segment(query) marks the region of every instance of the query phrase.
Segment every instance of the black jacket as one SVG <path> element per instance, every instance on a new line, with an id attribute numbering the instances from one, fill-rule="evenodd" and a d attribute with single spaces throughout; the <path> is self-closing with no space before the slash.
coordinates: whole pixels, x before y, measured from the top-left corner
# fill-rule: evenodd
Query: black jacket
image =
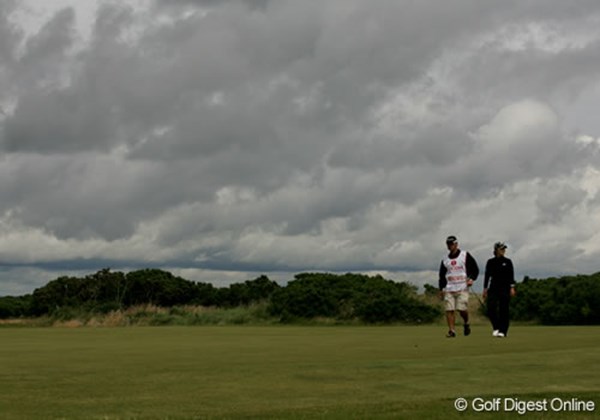
<path id="1" fill-rule="evenodd" d="M 479 268 L 474 258 L 467 252 L 466 259 L 466 267 L 467 277 L 474 281 L 476 280 L 479 274 Z M 443 290 L 447 285 L 447 281 L 446 276 L 447 270 L 443 260 L 440 265 L 439 272 L 439 290 Z M 456 258 L 461 251 L 458 249 L 455 254 L 449 254 L 448 256 L 451 258 Z"/>
<path id="2" fill-rule="evenodd" d="M 510 293 L 510 288 L 515 285 L 514 272 L 514 268 L 511 260 L 503 256 L 501 257 L 495 257 L 488 260 L 485 268 L 484 285 L 484 289 L 489 289 L 488 292 L 493 293 L 506 294 Z"/>

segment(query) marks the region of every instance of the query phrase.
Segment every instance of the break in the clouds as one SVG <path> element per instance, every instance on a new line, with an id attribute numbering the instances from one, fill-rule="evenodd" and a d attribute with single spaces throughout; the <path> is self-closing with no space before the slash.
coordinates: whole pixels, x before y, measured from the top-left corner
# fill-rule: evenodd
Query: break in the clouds
<path id="1" fill-rule="evenodd" d="M 284 282 L 291 273 L 310 270 L 379 272 L 396 279 L 433 283 L 447 234 L 455 234 L 484 266 L 495 240 L 507 241 L 519 275 L 542 276 L 596 271 L 600 253 L 600 126 L 596 116 L 600 103 L 600 5 L 595 1 L 461 1 L 346 0 L 98 1 L 57 0 L 45 2 L 7 0 L 0 2 L 0 263 L 0 294 L 26 293 L 59 274 L 112 268 L 164 267 L 192 279 L 227 284 L 262 272 Z"/>

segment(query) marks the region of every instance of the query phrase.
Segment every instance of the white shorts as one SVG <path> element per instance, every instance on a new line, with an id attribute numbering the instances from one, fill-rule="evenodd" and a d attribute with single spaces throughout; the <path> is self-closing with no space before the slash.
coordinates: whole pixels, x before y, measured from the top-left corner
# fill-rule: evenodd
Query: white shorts
<path id="1" fill-rule="evenodd" d="M 445 311 L 453 311 L 457 310 L 462 311 L 466 311 L 468 308 L 469 291 L 461 291 L 457 292 L 444 292 Z"/>

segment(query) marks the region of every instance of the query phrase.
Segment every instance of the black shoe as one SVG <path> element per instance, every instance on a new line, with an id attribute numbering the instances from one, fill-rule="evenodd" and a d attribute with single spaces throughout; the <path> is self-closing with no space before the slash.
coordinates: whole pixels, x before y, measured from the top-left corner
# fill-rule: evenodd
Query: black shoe
<path id="1" fill-rule="evenodd" d="M 456 337 L 456 333 L 454 331 L 450 330 L 450 332 L 449 330 L 446 336 L 448 338 L 452 338 Z"/>
<path id="2" fill-rule="evenodd" d="M 468 324 L 464 324 L 464 336 L 466 336 L 470 335 L 471 331 L 470 325 Z"/>

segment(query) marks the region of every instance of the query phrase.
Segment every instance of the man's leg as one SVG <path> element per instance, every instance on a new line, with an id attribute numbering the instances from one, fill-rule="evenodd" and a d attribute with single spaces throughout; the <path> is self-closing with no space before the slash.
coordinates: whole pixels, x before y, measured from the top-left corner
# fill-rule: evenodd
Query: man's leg
<path id="1" fill-rule="evenodd" d="M 463 320 L 464 335 L 466 336 L 470 335 L 471 331 L 469 320 L 468 306 L 469 296 L 469 291 L 463 291 L 458 295 L 458 299 L 457 308 Z"/>
<path id="2" fill-rule="evenodd" d="M 508 331 L 509 325 L 509 315 L 510 295 L 501 295 L 498 302 L 499 304 L 499 328 L 502 333 L 506 336 Z"/>
<path id="3" fill-rule="evenodd" d="M 488 316 L 492 325 L 494 331 L 500 331 L 500 325 L 498 313 L 498 305 L 499 303 L 497 294 L 492 293 L 488 294 L 487 301 L 487 308 Z"/>
<path id="4" fill-rule="evenodd" d="M 446 336 L 451 337 L 455 335 L 455 312 L 453 311 L 448 311 L 447 309 L 446 313 L 446 317 L 449 330 L 448 335 Z"/>
<path id="5" fill-rule="evenodd" d="M 453 311 L 446 311 L 447 325 L 448 323 L 449 330 L 454 331 L 455 329 L 455 312 Z"/>
<path id="6" fill-rule="evenodd" d="M 449 330 L 446 337 L 455 337 L 455 319 L 456 299 L 454 293 L 444 293 L 444 301 L 446 313 L 446 317 Z"/>
<path id="7" fill-rule="evenodd" d="M 464 335 L 466 336 L 470 335 L 471 331 L 469 321 L 469 315 L 468 310 L 463 310 L 459 312 L 463 320 L 464 326 Z"/>

